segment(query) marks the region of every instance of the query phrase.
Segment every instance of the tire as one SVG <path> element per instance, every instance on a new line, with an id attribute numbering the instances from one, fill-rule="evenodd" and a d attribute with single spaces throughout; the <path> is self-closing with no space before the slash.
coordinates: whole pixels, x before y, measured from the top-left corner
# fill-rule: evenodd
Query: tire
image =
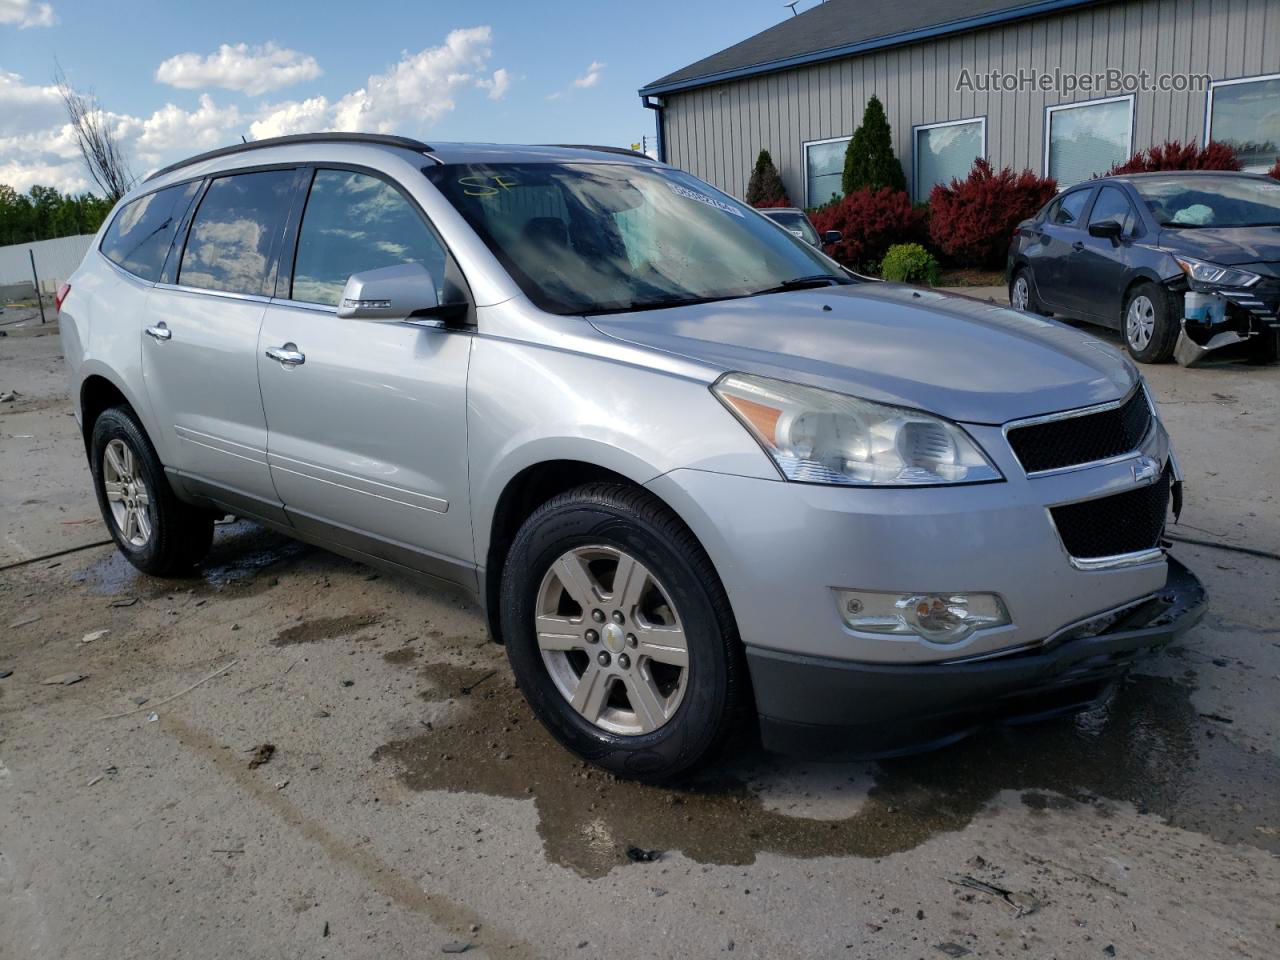
<path id="1" fill-rule="evenodd" d="M 105 522 L 120 552 L 138 569 L 150 575 L 166 577 L 186 575 L 206 555 L 212 542 L 215 515 L 179 501 L 170 487 L 155 450 L 130 409 L 115 406 L 104 411 L 93 424 L 90 445 L 90 463 L 97 498 Z"/>
<path id="2" fill-rule="evenodd" d="M 651 782 L 667 780 L 695 769 L 718 749 L 739 720 L 747 699 L 747 679 L 738 636 L 725 592 L 707 555 L 675 513 L 642 489 L 598 482 L 561 494 L 536 509 L 519 530 L 504 566 L 500 598 L 503 634 L 511 667 L 533 712 L 560 744 L 592 763 L 621 776 Z M 624 565 L 634 576 L 616 590 L 612 579 Z M 680 644 L 673 630 L 683 632 L 684 666 L 680 666 Z M 573 596 L 587 596 L 587 603 L 574 603 Z M 571 705 L 575 695 L 583 709 Z"/>
<path id="3" fill-rule="evenodd" d="M 1011 279 L 1009 287 L 1009 296 L 1010 304 L 1016 309 L 1020 309 L 1037 314 L 1046 315 L 1046 311 L 1038 298 L 1033 276 L 1030 267 L 1022 266 L 1015 271 Z M 1019 306 L 1019 300 L 1022 296 L 1022 292 L 1019 288 L 1021 284 L 1025 284 L 1025 302 Z"/>
<path id="4" fill-rule="evenodd" d="M 1138 362 L 1154 364 L 1167 362 L 1172 358 L 1180 326 L 1180 316 L 1174 308 L 1169 295 L 1162 286 L 1149 281 L 1140 283 L 1133 287 L 1126 297 L 1121 317 L 1121 333 L 1129 354 Z"/>

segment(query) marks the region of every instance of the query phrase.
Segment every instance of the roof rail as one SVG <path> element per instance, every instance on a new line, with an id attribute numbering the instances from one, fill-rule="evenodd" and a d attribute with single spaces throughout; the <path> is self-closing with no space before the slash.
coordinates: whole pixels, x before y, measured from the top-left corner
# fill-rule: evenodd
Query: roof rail
<path id="1" fill-rule="evenodd" d="M 641 152 L 619 147 L 583 144 L 544 144 L 547 146 L 568 149 L 576 149 L 617 154 L 635 157 L 655 162 L 653 158 Z"/>
<path id="2" fill-rule="evenodd" d="M 199 154 L 157 170 L 145 178 L 145 182 L 190 165 L 200 162 L 251 150 L 307 143 L 347 143 L 370 144 L 403 148 L 419 152 L 429 152 L 433 149 L 430 145 L 411 138 L 392 135 L 360 133 L 327 132 L 289 135 L 235 144 Z"/>

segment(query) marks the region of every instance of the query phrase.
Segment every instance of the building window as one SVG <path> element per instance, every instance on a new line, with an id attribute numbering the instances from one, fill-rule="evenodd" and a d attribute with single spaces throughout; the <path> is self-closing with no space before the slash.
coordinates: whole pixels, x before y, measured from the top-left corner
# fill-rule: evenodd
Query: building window
<path id="1" fill-rule="evenodd" d="M 1046 175 L 1055 179 L 1060 189 L 1106 173 L 1114 164 L 1125 161 L 1131 156 L 1132 138 L 1133 96 L 1129 95 L 1077 104 L 1049 107 L 1046 112 L 1045 161 Z"/>
<path id="2" fill-rule="evenodd" d="M 820 206 L 843 195 L 842 182 L 845 154 L 850 138 L 846 137 L 804 143 L 805 175 L 805 206 L 810 208 Z"/>
<path id="3" fill-rule="evenodd" d="M 914 197 L 917 202 L 926 202 L 935 184 L 948 183 L 953 179 L 965 179 L 975 160 L 986 155 L 986 130 L 984 117 L 917 126 L 914 130 Z"/>
<path id="4" fill-rule="evenodd" d="M 1208 95 L 1205 141 L 1222 141 L 1233 148 L 1246 171 L 1263 172 L 1269 170 L 1280 154 L 1280 74 L 1223 81 L 1212 83 Z"/>

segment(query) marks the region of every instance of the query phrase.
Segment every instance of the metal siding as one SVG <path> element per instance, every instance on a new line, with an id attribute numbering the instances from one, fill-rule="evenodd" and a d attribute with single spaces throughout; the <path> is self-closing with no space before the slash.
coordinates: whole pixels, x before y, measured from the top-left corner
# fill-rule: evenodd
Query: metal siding
<path id="1" fill-rule="evenodd" d="M 1058 93 L 1033 91 L 1018 94 L 954 90 L 960 69 L 967 66 L 976 78 L 992 69 L 1091 72 L 1114 66 L 1133 73 L 1145 66 L 1154 74 L 1208 72 L 1215 80 L 1280 72 L 1280 0 L 1126 0 L 859 56 L 667 95 L 666 130 L 670 162 L 741 196 L 759 149 L 769 149 L 794 202 L 804 201 L 804 142 L 852 135 L 873 92 L 884 102 L 898 156 L 910 185 L 913 177 L 912 129 L 915 125 L 986 116 L 987 154 L 995 165 L 1043 171 L 1045 107 L 1115 95 L 1122 91 Z M 1202 139 L 1207 98 L 1204 91 L 1138 92 L 1134 98 L 1133 149 L 1138 150 L 1167 139 Z"/>

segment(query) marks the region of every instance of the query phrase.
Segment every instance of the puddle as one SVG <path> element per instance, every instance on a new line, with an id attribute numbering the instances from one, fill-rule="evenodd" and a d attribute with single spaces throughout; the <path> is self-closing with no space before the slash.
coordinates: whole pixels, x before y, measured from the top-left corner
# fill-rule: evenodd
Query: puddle
<path id="1" fill-rule="evenodd" d="M 356 632 L 363 628 L 377 624 L 380 620 L 379 616 L 369 613 L 306 620 L 283 630 L 269 642 L 275 647 L 312 643 L 345 636 Z"/>
<path id="2" fill-rule="evenodd" d="M 244 597 L 268 589 L 272 584 L 270 577 L 259 576 L 269 568 L 295 560 L 310 549 L 304 544 L 246 521 L 216 526 L 213 545 L 206 559 L 189 578 L 174 580 L 154 578 L 142 573 L 132 566 L 118 550 L 112 550 L 104 557 L 74 574 L 72 579 L 85 585 L 90 592 L 101 595 L 155 598 L 171 594 L 177 589 L 218 592 L 233 588 Z"/>
<path id="3" fill-rule="evenodd" d="M 626 861 L 627 846 L 680 852 L 701 863 L 746 865 L 764 851 L 802 858 L 836 855 L 874 857 L 911 849 L 938 833 L 961 829 L 1001 790 L 1022 790 L 1024 803 L 1037 811 L 1087 805 L 1103 817 L 1111 813 L 1110 801 L 1129 801 L 1141 811 L 1228 843 L 1244 842 L 1280 853 L 1280 839 L 1257 828 L 1280 820 L 1280 761 L 1238 747 L 1195 713 L 1188 688 L 1168 678 L 1134 676 L 1109 706 L 1076 718 L 990 732 L 928 755 L 877 763 L 812 765 L 764 754 L 751 744 L 732 744 L 716 770 L 677 787 L 650 787 L 616 779 L 569 756 L 535 720 L 498 659 L 488 666 L 423 665 L 418 671 L 430 684 L 425 700 L 455 699 L 458 710 L 453 723 L 436 722 L 430 732 L 382 745 L 372 757 L 395 762 L 400 780 L 412 790 L 448 790 L 534 800 L 547 858 L 588 877 L 599 877 Z"/>

